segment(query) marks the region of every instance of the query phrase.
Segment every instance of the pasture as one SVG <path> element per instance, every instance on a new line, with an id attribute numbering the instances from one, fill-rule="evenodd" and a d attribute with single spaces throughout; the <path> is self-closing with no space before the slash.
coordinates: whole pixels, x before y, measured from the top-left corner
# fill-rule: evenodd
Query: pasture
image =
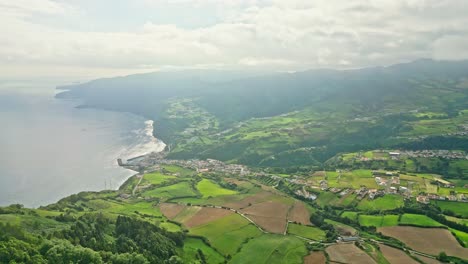
<path id="1" fill-rule="evenodd" d="M 149 183 L 155 185 L 156 185 L 167 182 L 177 177 L 170 175 L 166 175 L 159 172 L 153 172 L 151 173 L 145 174 L 143 177 L 142 184 Z"/>
<path id="2" fill-rule="evenodd" d="M 403 206 L 404 205 L 404 201 L 402 196 L 398 195 L 385 195 L 385 196 L 374 199 L 375 200 L 364 199 L 359 203 L 357 209 L 364 211 L 379 211 L 390 210 L 398 208 Z"/>
<path id="3" fill-rule="evenodd" d="M 441 228 L 426 228 L 407 226 L 395 226 L 391 227 L 384 227 L 378 228 L 378 232 L 382 232 L 384 235 L 396 238 L 415 250 L 436 256 L 441 252 L 445 252 L 449 255 L 456 256 L 464 259 L 468 259 L 468 248 L 463 248 L 454 237 L 449 230 Z"/>
<path id="4" fill-rule="evenodd" d="M 190 234 L 198 235 L 206 237 L 210 241 L 211 245 L 220 251 L 223 255 L 234 255 L 240 247 L 247 239 L 259 236 L 261 233 L 254 225 L 238 214 L 232 214 L 227 216 L 205 224 L 189 229 Z"/>
<path id="5" fill-rule="evenodd" d="M 294 222 L 299 223 L 305 225 L 310 225 L 310 214 L 308 209 L 304 203 L 299 201 L 296 201 L 293 206 L 289 212 L 288 216 L 288 220 Z"/>
<path id="6" fill-rule="evenodd" d="M 359 224 L 362 226 L 373 226 L 377 227 L 388 226 L 394 226 L 398 225 L 398 220 L 399 216 L 397 215 L 359 215 Z"/>
<path id="7" fill-rule="evenodd" d="M 325 231 L 322 230 L 316 227 L 310 226 L 301 225 L 290 223 L 288 226 L 288 233 L 294 235 L 300 236 L 309 239 L 318 241 L 325 240 L 325 235 L 326 235 Z"/>
<path id="8" fill-rule="evenodd" d="M 457 202 L 445 201 L 435 201 L 435 204 L 440 207 L 443 211 L 450 211 L 465 218 L 468 218 L 468 203 Z"/>
<path id="9" fill-rule="evenodd" d="M 286 204 L 274 201 L 268 201 L 266 202 L 258 203 L 241 210 L 241 212 L 251 219 L 263 229 L 269 232 L 276 233 L 284 233 L 286 226 L 286 221 L 287 216 L 290 206 Z"/>
<path id="10" fill-rule="evenodd" d="M 237 192 L 236 191 L 223 188 L 210 180 L 206 179 L 202 179 L 197 185 L 197 188 L 204 198 L 220 196 L 225 195 L 230 195 L 237 194 Z"/>
<path id="11" fill-rule="evenodd" d="M 300 239 L 290 236 L 286 236 L 269 234 L 265 234 L 261 236 L 248 241 L 242 248 L 238 254 L 233 257 L 230 263 L 236 264 L 237 263 L 247 263 L 246 260 L 250 263 L 302 263 L 304 256 L 308 254 L 304 244 Z"/>
<path id="12" fill-rule="evenodd" d="M 143 198 L 144 197 L 150 197 L 167 198 L 186 197 L 193 196 L 197 196 L 197 193 L 193 189 L 189 183 L 190 182 L 181 182 L 171 185 L 162 187 L 158 187 L 154 189 L 148 190 L 142 193 Z"/>
<path id="13" fill-rule="evenodd" d="M 420 262 L 418 262 L 409 256 L 403 251 L 386 245 L 384 244 L 380 244 L 379 247 L 386 260 L 391 263 L 398 263 L 413 264 L 417 264 Z"/>
<path id="14" fill-rule="evenodd" d="M 353 244 L 336 244 L 326 248 L 327 255 L 329 255 L 330 261 L 341 263 L 350 263 L 371 264 L 376 264 L 376 262 L 368 255 L 363 251 L 357 247 Z"/>
<path id="15" fill-rule="evenodd" d="M 326 259 L 325 254 L 321 251 L 316 251 L 312 252 L 304 258 L 304 264 L 326 264 Z"/>
<path id="16" fill-rule="evenodd" d="M 217 264 L 224 263 L 224 257 L 219 253 L 215 250 L 206 244 L 200 239 L 194 238 L 188 237 L 190 238 L 185 239 L 184 243 L 183 252 L 183 257 L 184 263 L 192 263 L 196 259 L 200 259 L 198 250 L 202 251 L 207 263 L 210 264 Z"/>
<path id="17" fill-rule="evenodd" d="M 424 215 L 412 214 L 403 214 L 400 221 L 400 224 L 413 225 L 417 225 L 423 227 L 432 227 L 443 226 L 443 225 L 436 221 Z"/>

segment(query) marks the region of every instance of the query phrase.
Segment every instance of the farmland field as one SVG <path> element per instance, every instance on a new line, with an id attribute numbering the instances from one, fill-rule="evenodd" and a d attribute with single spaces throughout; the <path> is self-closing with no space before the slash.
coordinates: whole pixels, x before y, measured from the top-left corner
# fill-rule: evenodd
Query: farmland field
<path id="1" fill-rule="evenodd" d="M 204 207 L 203 208 L 190 218 L 184 222 L 184 225 L 188 227 L 189 228 L 194 227 L 208 223 L 232 214 L 234 214 L 234 212 L 229 210 L 223 209 Z"/>
<path id="2" fill-rule="evenodd" d="M 305 225 L 309 225 L 310 223 L 310 214 L 308 209 L 304 203 L 299 201 L 296 201 L 293 206 L 289 212 L 288 216 L 288 220 L 291 221 Z"/>
<path id="3" fill-rule="evenodd" d="M 307 251 L 303 242 L 297 238 L 289 236 L 286 236 L 267 234 L 262 235 L 262 236 L 252 239 L 243 246 L 240 252 L 233 257 L 231 263 L 246 263 L 247 258 L 249 263 L 302 263 L 304 255 L 307 255 Z"/>
<path id="4" fill-rule="evenodd" d="M 183 258 L 188 264 L 195 259 L 199 258 L 198 254 L 198 250 L 202 251 L 206 259 L 207 263 L 212 264 L 219 264 L 224 262 L 224 257 L 219 253 L 209 246 L 204 243 L 201 239 L 193 238 L 188 238 L 184 241 L 184 245 L 183 249 L 184 253 Z"/>
<path id="5" fill-rule="evenodd" d="M 376 200 L 363 199 L 359 204 L 357 208 L 364 211 L 369 210 L 390 210 L 398 208 L 404 206 L 403 197 L 399 195 L 385 195 L 384 197 L 380 197 L 375 199 Z"/>
<path id="6" fill-rule="evenodd" d="M 350 236 L 348 235 L 353 235 L 357 233 L 357 230 L 354 228 L 345 224 L 328 219 L 326 219 L 325 222 L 326 222 L 333 225 L 341 235 Z"/>
<path id="7" fill-rule="evenodd" d="M 331 261 L 342 263 L 350 263 L 371 264 L 377 263 L 368 255 L 363 251 L 357 247 L 353 244 L 336 244 L 326 248 L 326 251 L 330 257 Z"/>
<path id="8" fill-rule="evenodd" d="M 161 203 L 160 205 L 160 209 L 161 211 L 167 218 L 172 219 L 180 213 L 185 207 L 184 205 L 169 203 Z"/>
<path id="9" fill-rule="evenodd" d="M 170 175 L 165 175 L 161 173 L 157 172 L 152 172 L 154 173 L 149 173 L 144 175 L 143 177 L 143 181 L 141 182 L 147 182 L 151 184 L 155 184 L 155 185 L 163 183 L 171 180 L 177 177 Z"/>
<path id="10" fill-rule="evenodd" d="M 197 194 L 192 188 L 188 182 L 179 182 L 179 183 L 172 185 L 162 187 L 158 187 L 154 189 L 143 192 L 142 196 L 149 197 L 172 198 L 179 197 L 192 196 L 196 196 Z"/>
<path id="11" fill-rule="evenodd" d="M 426 226 L 430 227 L 437 226 L 443 226 L 443 225 L 432 219 L 424 215 L 410 214 L 403 214 L 400 221 L 401 224 L 405 224 L 422 226 L 422 227 Z"/>
<path id="12" fill-rule="evenodd" d="M 398 215 L 359 215 L 359 221 L 360 225 L 365 226 L 373 226 L 377 227 L 388 226 L 394 226 L 398 225 Z"/>
<path id="13" fill-rule="evenodd" d="M 203 198 L 220 196 L 224 195 L 228 195 L 237 194 L 237 192 L 235 191 L 223 188 L 217 184 L 212 182 L 212 181 L 207 179 L 203 179 L 197 184 L 197 188 L 203 196 Z"/>
<path id="14" fill-rule="evenodd" d="M 398 263 L 413 264 L 417 264 L 420 262 L 418 262 L 409 256 L 404 252 L 401 250 L 382 244 L 380 245 L 379 246 L 381 251 L 386 259 L 391 263 Z"/>
<path id="15" fill-rule="evenodd" d="M 178 213 L 172 220 L 173 220 L 179 223 L 184 223 L 195 215 L 202 209 L 201 207 L 191 206 L 185 206 L 183 210 Z"/>
<path id="16" fill-rule="evenodd" d="M 165 229 L 170 232 L 177 232 L 182 231 L 182 228 L 180 226 L 173 223 L 168 222 L 164 222 L 159 225 L 159 226 Z"/>
<path id="17" fill-rule="evenodd" d="M 326 262 L 326 258 L 323 252 L 321 251 L 315 251 L 313 252 L 312 252 L 304 258 L 304 264 L 325 264 Z"/>
<path id="18" fill-rule="evenodd" d="M 443 210 L 451 211 L 452 212 L 463 217 L 468 218 L 468 203 L 455 202 L 445 201 L 436 201 L 435 203 Z"/>
<path id="19" fill-rule="evenodd" d="M 450 228 L 449 230 L 453 233 L 454 233 L 456 237 L 457 237 L 462 241 L 466 248 L 467 246 L 468 248 L 468 233 L 453 229 Z"/>
<path id="20" fill-rule="evenodd" d="M 286 226 L 286 219 L 288 211 L 290 207 L 289 205 L 278 202 L 269 201 L 261 203 L 255 204 L 246 208 L 240 211 L 245 214 L 250 218 L 257 224 L 267 231 L 275 233 L 284 233 Z"/>
<path id="21" fill-rule="evenodd" d="M 261 191 L 257 193 L 244 198 L 238 201 L 233 201 L 225 203 L 224 205 L 228 207 L 236 209 L 240 209 L 245 208 L 254 204 L 260 203 L 266 201 L 268 201 L 274 194 L 270 192 L 266 191 Z"/>
<path id="22" fill-rule="evenodd" d="M 406 226 L 396 226 L 392 227 L 382 227 L 377 230 L 385 235 L 393 237 L 401 241 L 413 249 L 429 254 L 436 255 L 443 251 L 450 255 L 462 258 L 468 258 L 468 248 L 463 248 L 448 230 L 440 228 L 430 228 L 432 229 Z"/>
<path id="23" fill-rule="evenodd" d="M 259 236 L 261 233 L 255 226 L 242 217 L 237 214 L 233 214 L 222 218 L 200 226 L 190 229 L 190 233 L 206 237 L 210 242 L 212 246 L 218 249 L 221 253 L 226 254 L 234 255 L 239 247 L 244 243 L 246 239 Z"/>
<path id="24" fill-rule="evenodd" d="M 325 231 L 322 230 L 316 227 L 294 224 L 290 223 L 288 226 L 288 233 L 291 234 L 296 235 L 314 240 L 318 241 L 323 240 L 325 239 L 325 235 L 326 235 Z"/>
<path id="25" fill-rule="evenodd" d="M 358 212 L 354 212 L 346 211 L 341 214 L 341 217 L 350 219 L 351 220 L 356 221 L 358 218 Z"/>

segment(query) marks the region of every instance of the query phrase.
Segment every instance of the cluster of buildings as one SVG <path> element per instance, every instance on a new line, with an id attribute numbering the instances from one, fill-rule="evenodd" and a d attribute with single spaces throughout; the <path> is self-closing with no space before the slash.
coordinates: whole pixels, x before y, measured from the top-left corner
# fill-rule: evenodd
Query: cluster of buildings
<path id="1" fill-rule="evenodd" d="M 421 150 L 417 151 L 404 151 L 400 152 L 400 155 L 409 157 L 413 158 L 417 157 L 430 158 L 435 158 L 456 159 L 468 159 L 468 155 L 463 151 L 445 150 Z"/>
<path id="2" fill-rule="evenodd" d="M 468 195 L 466 194 L 458 194 L 452 193 L 452 194 L 445 196 L 434 194 L 425 194 L 419 195 L 416 197 L 416 201 L 420 203 L 427 204 L 429 204 L 431 199 L 432 200 L 450 201 L 459 202 L 468 202 Z"/>
<path id="3" fill-rule="evenodd" d="M 317 199 L 317 195 L 316 195 L 312 193 L 311 193 L 305 189 L 305 186 L 302 187 L 304 188 L 296 190 L 295 193 L 297 195 L 305 198 L 311 200 L 315 200 Z"/>
<path id="4" fill-rule="evenodd" d="M 205 172 L 219 172 L 229 174 L 234 174 L 238 175 L 243 176 L 247 175 L 251 173 L 247 166 L 236 164 L 227 164 L 221 161 L 212 159 L 202 160 L 195 159 L 185 160 L 178 160 L 166 159 L 164 151 L 157 153 L 153 153 L 135 158 L 127 161 L 125 164 L 119 158 L 118 162 L 120 166 L 122 166 L 139 171 L 141 171 L 144 169 L 154 170 L 160 165 L 174 165 L 195 170 L 200 173 Z"/>

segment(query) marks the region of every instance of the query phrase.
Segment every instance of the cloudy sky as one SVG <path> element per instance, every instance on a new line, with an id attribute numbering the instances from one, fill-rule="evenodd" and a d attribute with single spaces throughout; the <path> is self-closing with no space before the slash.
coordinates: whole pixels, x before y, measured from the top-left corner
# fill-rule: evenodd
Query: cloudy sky
<path id="1" fill-rule="evenodd" d="M 468 2 L 464 0 L 297 0 L 0 0 L 0 78 L 13 78 L 28 76 L 97 77 L 145 71 L 186 68 L 249 69 L 285 71 L 301 70 L 311 68 L 353 68 L 377 65 L 385 65 L 421 58 L 448 59 L 468 59 Z"/>

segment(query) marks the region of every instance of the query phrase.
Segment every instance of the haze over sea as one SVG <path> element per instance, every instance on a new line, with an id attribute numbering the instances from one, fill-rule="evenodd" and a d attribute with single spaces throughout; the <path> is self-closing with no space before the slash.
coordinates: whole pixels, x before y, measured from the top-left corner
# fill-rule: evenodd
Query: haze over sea
<path id="1" fill-rule="evenodd" d="M 68 195 L 82 191 L 94 191 L 106 189 L 116 189 L 130 176 L 135 172 L 118 167 L 116 159 L 120 157 L 126 159 L 154 151 L 162 151 L 164 144 L 151 136 L 152 123 L 132 114 L 106 111 L 94 109 L 78 109 L 79 102 L 54 99 L 56 84 L 48 83 L 2 82 L 0 88 L 0 206 L 15 203 L 20 203 L 30 207 L 36 207 L 54 202 Z"/>

